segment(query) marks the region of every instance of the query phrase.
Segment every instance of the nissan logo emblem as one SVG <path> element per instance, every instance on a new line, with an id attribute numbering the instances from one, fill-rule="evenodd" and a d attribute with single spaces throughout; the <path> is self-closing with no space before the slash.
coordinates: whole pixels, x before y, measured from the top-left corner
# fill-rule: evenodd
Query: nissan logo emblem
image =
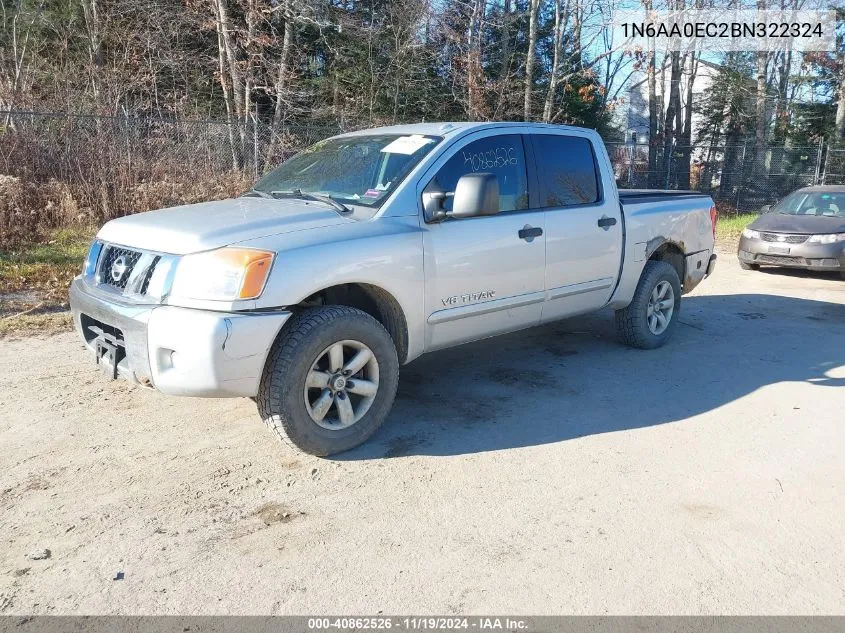
<path id="1" fill-rule="evenodd" d="M 126 260 L 124 256 L 120 256 L 115 259 L 111 266 L 110 270 L 110 274 L 112 278 L 115 282 L 119 282 L 123 277 L 127 269 L 127 264 Z"/>

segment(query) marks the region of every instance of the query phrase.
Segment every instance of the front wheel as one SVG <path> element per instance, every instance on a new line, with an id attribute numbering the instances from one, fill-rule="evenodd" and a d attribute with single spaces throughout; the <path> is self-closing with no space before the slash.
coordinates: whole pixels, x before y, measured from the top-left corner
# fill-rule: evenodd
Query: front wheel
<path id="1" fill-rule="evenodd" d="M 261 382 L 257 399 L 259 412 L 267 425 L 278 434 L 280 438 L 313 455 L 326 456 L 350 449 L 362 443 L 372 436 L 386 418 L 392 406 L 398 383 L 398 359 L 393 341 L 382 325 L 371 316 L 359 310 L 344 306 L 329 306 L 309 310 L 292 317 L 273 346 Z"/>
<path id="2" fill-rule="evenodd" d="M 627 345 L 642 349 L 653 349 L 664 345 L 673 332 L 679 315 L 681 296 L 680 280 L 674 267 L 667 262 L 657 261 L 649 261 L 645 266 L 631 303 L 625 309 L 615 311 L 616 326 L 620 336 Z"/>

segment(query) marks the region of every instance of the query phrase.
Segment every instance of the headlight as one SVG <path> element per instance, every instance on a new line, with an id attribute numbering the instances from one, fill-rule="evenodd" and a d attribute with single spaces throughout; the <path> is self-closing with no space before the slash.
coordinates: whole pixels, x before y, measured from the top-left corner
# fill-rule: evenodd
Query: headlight
<path id="1" fill-rule="evenodd" d="M 260 296 L 271 267 L 274 254 L 267 251 L 252 249 L 227 247 L 216 250 L 182 257 L 177 266 L 170 296 L 192 299 L 230 301 L 245 299 L 253 299 Z"/>
<path id="2" fill-rule="evenodd" d="M 99 240 L 94 240 L 90 247 L 83 265 L 82 274 L 85 277 L 92 277 L 95 273 L 97 264 L 103 245 Z"/>
<path id="3" fill-rule="evenodd" d="M 742 233 L 743 236 L 750 239 L 760 239 L 760 233 L 757 231 L 749 228 L 745 228 Z"/>
<path id="4" fill-rule="evenodd" d="M 845 242 L 845 233 L 837 233 L 835 234 L 826 234 L 812 235 L 807 239 L 808 243 L 832 244 L 839 242 Z"/>

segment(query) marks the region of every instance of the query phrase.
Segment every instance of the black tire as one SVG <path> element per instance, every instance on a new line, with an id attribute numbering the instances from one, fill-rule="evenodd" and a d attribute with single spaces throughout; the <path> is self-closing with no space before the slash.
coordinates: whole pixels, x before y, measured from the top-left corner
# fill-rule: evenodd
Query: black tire
<path id="1" fill-rule="evenodd" d="M 399 366 L 395 344 L 385 328 L 371 316 L 357 309 L 344 306 L 328 306 L 307 310 L 292 317 L 282 330 L 269 355 L 256 399 L 259 412 L 266 424 L 284 441 L 307 453 L 318 456 L 332 455 L 358 446 L 372 436 L 385 420 L 393 404 L 398 383 Z M 314 422 L 306 408 L 304 394 L 306 376 L 319 355 L 331 345 L 342 340 L 358 340 L 370 349 L 378 362 L 379 387 L 371 406 L 359 421 L 343 429 L 327 429 Z"/>
<path id="2" fill-rule="evenodd" d="M 741 270 L 759 270 L 759 265 L 757 264 L 751 264 L 741 261 L 739 262 Z"/>
<path id="3" fill-rule="evenodd" d="M 632 300 L 628 307 L 615 311 L 615 321 L 617 330 L 623 342 L 632 347 L 643 349 L 653 349 L 664 345 L 672 335 L 679 317 L 681 294 L 680 280 L 674 267 L 667 262 L 659 261 L 648 261 L 645 266 Z M 667 327 L 659 334 L 654 334 L 649 328 L 647 315 L 649 298 L 653 290 L 662 281 L 670 282 L 674 295 L 674 308 Z"/>

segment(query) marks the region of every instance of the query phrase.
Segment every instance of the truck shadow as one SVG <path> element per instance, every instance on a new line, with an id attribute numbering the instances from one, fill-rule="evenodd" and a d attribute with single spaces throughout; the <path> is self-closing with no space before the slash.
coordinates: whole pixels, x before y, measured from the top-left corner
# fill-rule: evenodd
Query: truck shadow
<path id="1" fill-rule="evenodd" d="M 776 267 L 764 267 L 755 272 L 775 276 L 812 279 L 840 280 L 841 276 L 839 272 L 822 271 L 802 269 L 795 269 Z"/>
<path id="2" fill-rule="evenodd" d="M 845 366 L 845 305 L 827 302 L 761 294 L 685 297 L 674 338 L 665 348 L 649 351 L 629 349 L 617 341 L 611 313 L 607 311 L 426 355 L 403 369 L 394 409 L 384 426 L 370 441 L 338 458 L 348 460 L 398 457 L 408 455 L 458 455 L 559 442 L 588 435 L 628 430 L 683 420 L 720 407 L 767 385 L 796 381 L 813 383 L 818 389 L 845 387 L 845 378 L 830 375 L 831 370 Z"/>

